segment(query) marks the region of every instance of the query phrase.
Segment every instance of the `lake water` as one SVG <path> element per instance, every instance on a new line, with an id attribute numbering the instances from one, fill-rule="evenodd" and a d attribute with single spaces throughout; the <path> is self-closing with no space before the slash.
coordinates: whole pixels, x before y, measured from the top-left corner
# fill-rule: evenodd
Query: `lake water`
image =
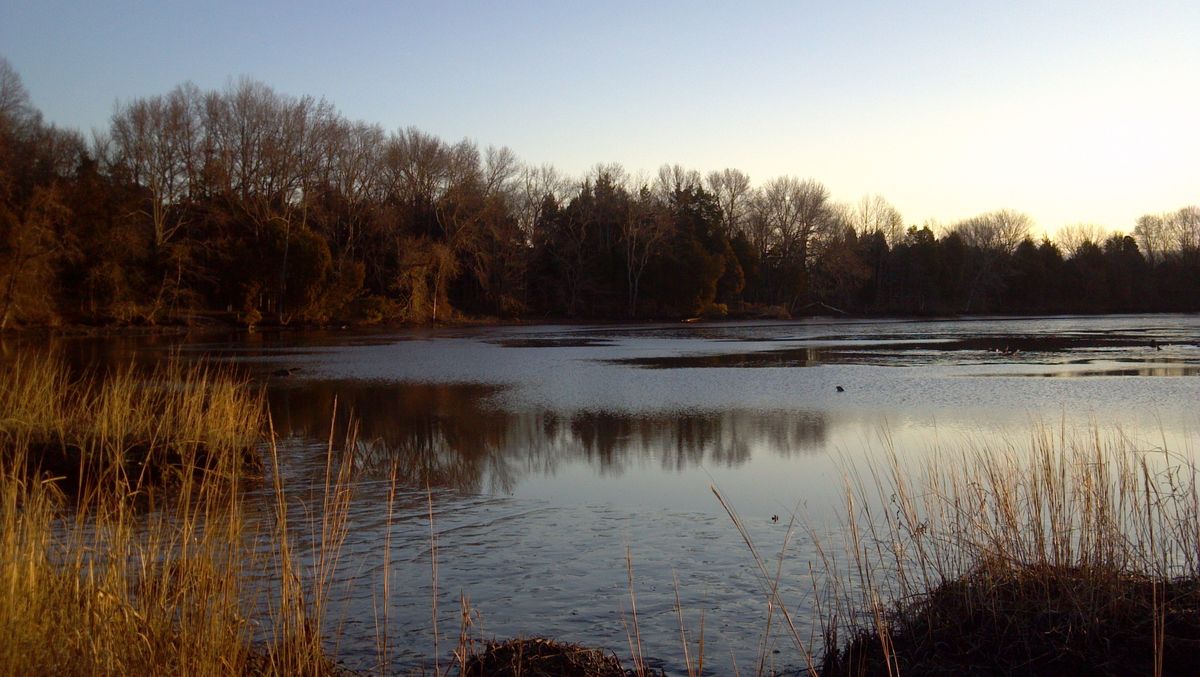
<path id="1" fill-rule="evenodd" d="M 880 460 L 888 447 L 906 461 L 981 441 L 1021 443 L 1037 425 L 1122 432 L 1142 448 L 1194 449 L 1200 440 L 1200 316 L 1130 316 L 932 321 L 832 320 L 704 324 L 532 326 L 386 332 L 262 333 L 183 342 L 172 339 L 81 342 L 74 349 L 91 360 L 155 359 L 173 351 L 238 363 L 267 383 L 286 484 L 301 516 L 319 506 L 312 493 L 323 480 L 325 448 L 336 403 L 337 421 L 356 420 L 360 470 L 330 623 L 340 628 L 337 652 L 351 668 L 375 666 L 378 618 L 387 608 L 393 669 L 434 665 L 429 499 L 437 538 L 441 661 L 458 635 L 460 593 L 470 596 L 476 635 L 503 637 L 535 634 L 609 648 L 626 657 L 629 616 L 628 552 L 644 651 L 672 674 L 683 671 L 675 581 L 688 632 L 694 637 L 703 615 L 707 661 L 721 672 L 752 668 L 764 649 L 777 670 L 803 665 L 791 641 L 775 630 L 765 639 L 767 604 L 753 558 L 711 489 L 715 485 L 739 514 L 763 555 L 775 562 L 792 516 L 818 533 L 836 531 L 847 470 Z M 818 557 L 807 529 L 798 529 L 783 561 L 782 594 L 806 639 L 815 617 L 809 567 Z M 389 480 L 394 469 L 401 481 L 391 521 L 391 599 L 381 598 Z"/>

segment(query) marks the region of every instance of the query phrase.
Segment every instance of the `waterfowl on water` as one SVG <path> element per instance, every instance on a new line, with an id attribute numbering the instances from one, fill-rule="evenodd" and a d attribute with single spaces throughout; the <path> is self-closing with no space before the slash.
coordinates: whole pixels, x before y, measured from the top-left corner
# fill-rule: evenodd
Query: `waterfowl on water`
<path id="1" fill-rule="evenodd" d="M 838 385 L 837 387 L 836 385 L 836 391 L 840 393 L 845 391 L 843 387 L 843 386 Z"/>

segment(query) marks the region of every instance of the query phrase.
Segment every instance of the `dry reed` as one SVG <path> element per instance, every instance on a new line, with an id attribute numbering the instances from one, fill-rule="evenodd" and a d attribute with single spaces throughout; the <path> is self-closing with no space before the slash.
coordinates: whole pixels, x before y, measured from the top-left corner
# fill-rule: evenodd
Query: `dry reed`
<path id="1" fill-rule="evenodd" d="M 231 373 L 203 365 L 168 364 L 143 373 L 130 368 L 110 374 L 71 375 L 62 363 L 44 357 L 22 356 L 4 366 L 0 397 L 0 674 L 328 674 L 335 669 L 320 647 L 325 598 L 343 532 L 348 478 L 340 469 L 326 479 L 321 551 L 311 572 L 300 566 L 290 549 L 285 496 L 277 483 L 278 520 L 263 527 L 252 527 L 240 504 L 242 486 L 264 436 L 262 395 Z M 283 573 L 283 588 L 267 619 L 250 600 L 263 565 L 254 545 L 265 540 L 277 545 L 272 560 Z M 268 623 L 273 630 L 267 643 L 256 638 L 255 624 Z"/>
<path id="2" fill-rule="evenodd" d="M 846 533 L 850 580 L 834 584 L 824 623 L 826 642 L 821 671 L 827 675 L 970 674 L 1186 674 L 1200 659 L 1200 505 L 1194 459 L 1163 448 L 1143 449 L 1119 431 L 1104 433 L 1095 428 L 1083 433 L 1037 426 L 1026 445 L 1004 440 L 968 443 L 957 454 L 935 453 L 924 463 L 909 468 L 889 449 L 884 462 L 847 473 Z"/>
<path id="3" fill-rule="evenodd" d="M 203 363 L 187 366 L 177 360 L 168 360 L 145 372 L 131 365 L 105 374 L 93 373 L 73 374 L 62 361 L 40 354 L 26 354 L 0 365 L 0 452 L 11 462 L 18 442 L 30 451 L 24 459 L 30 472 L 60 479 L 62 489 L 72 495 L 98 489 L 110 495 L 118 485 L 126 491 L 138 492 L 181 481 L 182 469 L 216 475 L 215 481 L 230 481 L 258 464 L 255 447 L 262 441 L 263 394 L 227 370 Z"/>

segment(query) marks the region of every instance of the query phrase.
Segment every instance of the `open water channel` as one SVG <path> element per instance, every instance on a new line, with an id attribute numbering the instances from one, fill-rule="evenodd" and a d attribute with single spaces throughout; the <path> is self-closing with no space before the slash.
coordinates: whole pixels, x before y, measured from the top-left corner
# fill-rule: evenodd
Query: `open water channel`
<path id="1" fill-rule="evenodd" d="M 380 621 L 386 609 L 392 669 L 434 666 L 430 497 L 436 536 L 442 663 L 458 634 L 460 593 L 469 596 L 475 636 L 544 635 L 628 653 L 630 606 L 626 553 L 631 561 L 644 652 L 672 674 L 683 671 L 676 593 L 693 640 L 703 617 L 707 661 L 721 672 L 750 671 L 763 654 L 780 670 L 803 664 L 790 639 L 774 629 L 764 641 L 768 606 L 752 556 L 711 489 L 714 485 L 740 515 L 761 553 L 774 563 L 793 514 L 800 523 L 783 561 L 782 595 L 806 636 L 816 619 L 810 564 L 820 567 L 811 534 L 837 533 L 845 478 L 891 449 L 905 461 L 978 443 L 1021 444 L 1039 425 L 1126 435 L 1141 449 L 1194 450 L 1200 442 L 1200 316 L 1121 316 L 919 321 L 857 320 L 639 325 L 565 325 L 413 330 L 369 333 L 343 331 L 240 334 L 180 342 L 176 339 L 81 341 L 72 350 L 93 362 L 160 358 L 172 352 L 236 363 L 267 384 L 286 488 L 303 515 L 318 511 L 331 419 L 356 421 L 358 477 L 329 618 L 343 662 L 356 669 L 376 667 Z M 390 599 L 383 598 L 384 547 L 390 522 Z M 389 521 L 386 499 L 393 470 L 401 483 Z"/>

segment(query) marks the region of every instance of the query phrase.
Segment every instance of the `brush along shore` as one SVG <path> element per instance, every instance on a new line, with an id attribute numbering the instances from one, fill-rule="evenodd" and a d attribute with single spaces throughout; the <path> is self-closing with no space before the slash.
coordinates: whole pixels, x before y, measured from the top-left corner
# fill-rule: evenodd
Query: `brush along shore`
<path id="1" fill-rule="evenodd" d="M 1195 460 L 1157 445 L 1136 442 L 1118 431 L 1035 428 L 1026 441 L 984 440 L 949 454 L 939 452 L 917 467 L 906 467 L 893 453 L 885 463 L 847 474 L 846 551 L 852 582 L 837 589 L 824 622 L 824 651 L 815 671 L 822 675 L 1192 675 L 1200 661 L 1200 498 Z"/>
<path id="2" fill-rule="evenodd" d="M 20 461 L 31 476 L 54 480 L 63 491 L 74 494 L 88 490 L 137 492 L 178 483 L 183 470 L 213 474 L 212 481 L 227 481 L 263 469 L 259 446 L 264 442 L 264 395 L 226 370 L 203 364 L 188 366 L 170 360 L 146 372 L 129 367 L 106 373 L 73 374 L 62 361 L 36 354 L 21 356 L 0 366 L 0 453 L 8 462 Z"/>
<path id="3" fill-rule="evenodd" d="M 1194 578 L 1167 580 L 1119 572 L 1035 565 L 1022 567 L 990 566 L 941 585 L 885 614 L 886 634 L 874 628 L 861 628 L 839 645 L 835 640 L 823 659 L 821 675 L 875 675 L 904 674 L 937 675 L 1122 675 L 1191 675 L 1200 663 L 1200 581 Z"/>
<path id="4" fill-rule="evenodd" d="M 269 441 L 262 395 L 227 372 L 202 365 L 167 364 L 144 373 L 130 369 L 74 375 L 59 361 L 41 354 L 22 355 L 0 367 L 0 639 L 0 674 L 120 675 L 131 674 L 334 674 L 338 670 L 321 646 L 322 589 L 312 570 L 298 565 L 286 526 L 281 487 L 276 524 L 253 528 L 243 511 L 239 486 L 261 468 L 261 447 Z M 278 571 L 286 582 L 271 599 L 255 604 L 255 579 L 264 569 Z M 271 544 L 269 557 L 251 546 L 257 538 Z M 151 510 L 143 498 L 156 496 Z"/>

